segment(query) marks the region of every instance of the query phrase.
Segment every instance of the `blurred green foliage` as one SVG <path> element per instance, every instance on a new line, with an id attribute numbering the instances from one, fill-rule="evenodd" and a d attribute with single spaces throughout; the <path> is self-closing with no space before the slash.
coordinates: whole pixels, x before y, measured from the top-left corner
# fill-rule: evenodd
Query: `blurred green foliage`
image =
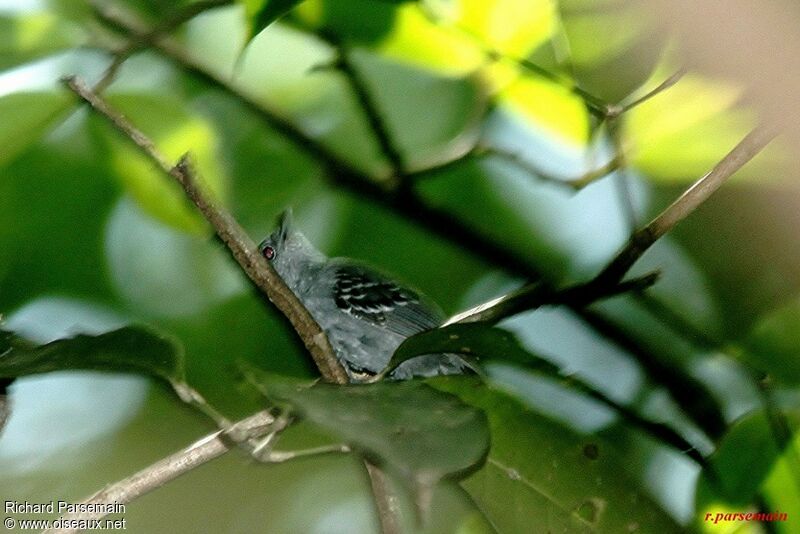
<path id="1" fill-rule="evenodd" d="M 694 72 L 615 118 L 606 111 L 635 102 L 681 68 L 679 44 L 637 3 L 602 0 L 251 1 L 221 5 L 129 0 L 92 5 L 76 0 L 0 3 L 0 307 L 4 328 L 27 340 L 26 347 L 67 347 L 47 363 L 63 372 L 19 379 L 9 387 L 14 409 L 0 440 L 0 495 L 20 501 L 78 500 L 213 431 L 212 425 L 155 380 L 76 371 L 99 366 L 126 373 L 133 366 L 155 376 L 166 372 L 144 345 L 102 345 L 118 328 L 145 323 L 149 333 L 176 339 L 187 382 L 229 417 L 246 416 L 267 402 L 240 372 L 241 363 L 295 379 L 317 376 L 285 320 L 253 290 L 177 186 L 102 119 L 81 106 L 57 81 L 69 73 L 95 83 L 130 38 L 125 24 L 146 32 L 184 12 L 193 15 L 158 42 L 133 50 L 103 94 L 171 160 L 191 151 L 204 184 L 257 240 L 271 231 L 276 213 L 292 205 L 302 229 L 324 252 L 367 260 L 417 286 L 452 314 L 502 294 L 537 276 L 559 285 L 590 278 L 630 235 L 629 207 L 641 225 L 711 167 L 755 124 L 755 113 L 743 104 L 744 88 Z M 415 462 L 449 478 L 435 487 L 426 532 L 592 532 L 721 531 L 702 520 L 708 511 L 787 511 L 791 522 L 741 526 L 743 532 L 794 532 L 800 516 L 796 424 L 800 314 L 798 310 L 797 181 L 788 168 L 785 148 L 771 147 L 637 264 L 632 275 L 660 268 L 664 277 L 645 295 L 624 295 L 587 310 L 559 308 L 534 311 L 468 335 L 487 377 L 434 379 L 428 385 L 459 397 L 460 402 L 420 384 L 381 385 L 359 402 L 323 387 L 319 397 L 277 394 L 309 418 L 281 436 L 280 447 L 292 451 L 344 438 L 400 469 Z M 378 528 L 363 467 L 350 456 L 310 457 L 278 465 L 257 465 L 236 451 L 129 505 L 126 517 L 132 531 L 367 532 Z M 379 201 L 369 191 L 389 192 L 397 173 L 338 58 L 346 52 L 405 167 L 411 190 L 425 210 Z M 647 421 L 670 428 L 707 460 L 699 463 L 613 409 L 614 402 Z M 442 456 L 413 458 L 414 441 L 386 439 L 402 418 L 412 418 Z M 556 181 L 575 179 L 615 159 L 619 150 L 629 165 L 576 190 Z M 463 434 L 438 431 L 455 414 L 482 414 L 489 426 L 476 425 Z M 386 428 L 366 430 L 336 417 L 385 418 Z M 400 492 L 407 528 L 415 529 L 413 495 Z M 0 370 L 11 368 L 5 348 L 0 344 Z M 448 221 L 461 230 L 442 231 Z"/>

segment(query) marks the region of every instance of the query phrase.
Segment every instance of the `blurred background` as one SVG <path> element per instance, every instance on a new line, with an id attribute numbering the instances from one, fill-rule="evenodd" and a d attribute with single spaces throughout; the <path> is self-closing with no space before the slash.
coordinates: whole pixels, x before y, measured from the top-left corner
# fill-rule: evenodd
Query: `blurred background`
<path id="1" fill-rule="evenodd" d="M 366 260 L 427 293 L 450 315 L 500 295 L 534 278 L 560 285 L 589 280 L 639 228 L 712 167 L 759 122 L 781 122 L 787 132 L 741 171 L 723 189 L 643 257 L 631 274 L 662 270 L 654 288 L 578 309 L 551 306 L 502 322 L 529 350 L 647 419 L 673 427 L 707 460 L 707 466 L 634 427 L 619 414 L 561 382 L 506 363 L 488 363 L 489 386 L 525 408 L 532 426 L 507 421 L 524 435 L 495 438 L 525 458 L 530 441 L 565 459 L 589 435 L 619 463 L 619 487 L 634 487 L 643 500 L 625 503 L 621 510 L 658 509 L 663 530 L 743 533 L 800 532 L 800 463 L 797 425 L 800 373 L 800 191 L 796 156 L 800 34 L 798 7 L 787 2 L 651 2 L 557 0 L 307 0 L 303 2 L 161 2 L 157 0 L 0 0 L 0 310 L 5 328 L 42 343 L 81 332 L 100 333 L 132 322 L 149 324 L 178 338 L 186 348 L 189 383 L 230 417 L 245 416 L 264 404 L 236 370 L 241 359 L 277 374 L 314 377 L 317 373 L 285 321 L 261 301 L 183 194 L 126 140 L 81 105 L 58 80 L 73 73 L 92 85 L 106 77 L 102 93 L 173 160 L 189 150 L 205 183 L 257 241 L 272 231 L 277 213 L 292 205 L 300 228 L 326 254 Z M 19 379 L 8 386 L 11 414 L 0 438 L 0 497 L 32 502 L 78 500 L 213 431 L 210 423 L 152 380 L 131 375 L 69 371 Z M 366 479 L 357 460 L 324 456 L 267 467 L 233 452 L 130 504 L 125 515 L 132 532 L 371 532 L 377 528 Z M 562 524 L 545 497 L 552 481 L 536 480 L 536 496 L 500 497 L 514 490 L 487 479 L 470 487 L 447 482 L 436 494 L 430 532 L 523 532 Z M 785 511 L 788 522 L 710 524 L 702 519 L 708 511 Z M 315 443 L 321 438 L 310 425 L 300 425 L 286 436 L 286 447 Z"/>

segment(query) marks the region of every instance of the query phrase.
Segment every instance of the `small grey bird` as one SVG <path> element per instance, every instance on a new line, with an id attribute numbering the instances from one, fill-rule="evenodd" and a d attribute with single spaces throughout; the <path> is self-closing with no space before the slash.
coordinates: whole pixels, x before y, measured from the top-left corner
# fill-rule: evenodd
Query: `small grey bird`
<path id="1" fill-rule="evenodd" d="M 402 286 L 385 275 L 365 265 L 346 258 L 328 258 L 314 247 L 303 234 L 292 227 L 291 211 L 287 210 L 280 217 L 279 228 L 259 245 L 260 251 L 307 309 L 326 334 L 337 356 L 353 382 L 367 381 L 385 369 L 392 355 L 401 342 L 413 334 L 440 326 L 444 319 L 442 312 L 432 303 L 410 288 Z M 457 355 L 433 354 L 419 356 L 402 363 L 387 376 L 391 379 L 401 380 L 419 376 L 463 373 L 468 367 Z"/>

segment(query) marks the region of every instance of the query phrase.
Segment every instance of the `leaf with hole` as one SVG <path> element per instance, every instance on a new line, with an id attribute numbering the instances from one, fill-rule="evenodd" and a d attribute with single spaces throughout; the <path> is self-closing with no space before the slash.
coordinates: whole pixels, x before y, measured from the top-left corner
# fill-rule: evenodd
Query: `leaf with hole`
<path id="1" fill-rule="evenodd" d="M 478 381 L 438 377 L 427 382 L 438 389 L 459 396 L 463 401 L 484 411 L 489 419 L 492 442 L 485 464 L 460 482 L 498 532 L 659 532 L 663 534 L 682 531 L 672 518 L 653 502 L 644 490 L 625 474 L 625 458 L 616 455 L 612 447 L 598 437 L 581 435 L 552 420 L 531 411 L 506 394 L 480 385 Z"/>

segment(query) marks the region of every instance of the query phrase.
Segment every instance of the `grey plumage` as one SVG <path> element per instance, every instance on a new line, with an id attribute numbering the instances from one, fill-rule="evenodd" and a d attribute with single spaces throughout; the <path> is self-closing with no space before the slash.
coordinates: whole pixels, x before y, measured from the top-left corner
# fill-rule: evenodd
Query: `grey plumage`
<path id="1" fill-rule="evenodd" d="M 259 249 L 325 332 L 336 354 L 352 381 L 364 381 L 384 370 L 395 350 L 404 339 L 416 333 L 438 327 L 445 318 L 435 305 L 417 292 L 401 285 L 382 273 L 366 265 L 343 258 L 330 259 L 314 248 L 304 235 L 292 227 L 291 211 L 286 211 L 281 217 L 279 228 L 259 245 Z M 462 373 L 467 367 L 461 359 L 454 355 L 423 355 L 404 362 L 388 376 L 393 379 L 407 379 L 412 377 Z"/>

